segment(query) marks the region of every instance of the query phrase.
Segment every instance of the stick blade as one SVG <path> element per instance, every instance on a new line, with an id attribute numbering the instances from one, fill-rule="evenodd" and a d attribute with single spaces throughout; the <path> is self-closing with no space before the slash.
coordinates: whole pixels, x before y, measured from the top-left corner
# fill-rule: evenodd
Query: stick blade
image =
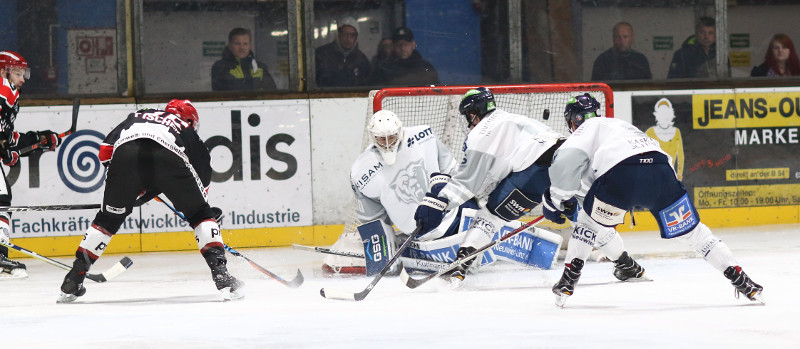
<path id="1" fill-rule="evenodd" d="M 304 277 L 300 270 L 298 269 L 296 274 L 294 278 L 292 280 L 288 281 L 285 282 L 285 285 L 291 288 L 297 288 L 301 286 L 304 282 Z"/>
<path id="2" fill-rule="evenodd" d="M 105 282 L 114 278 L 129 268 L 133 263 L 133 262 L 130 258 L 126 256 L 119 261 L 110 268 L 104 272 L 100 274 L 91 274 L 87 273 L 86 278 L 99 283 Z"/>
<path id="3" fill-rule="evenodd" d="M 359 301 L 365 299 L 364 295 L 359 296 L 359 294 L 340 290 L 332 289 L 327 289 L 323 288 L 319 290 L 321 296 L 327 299 L 343 300 L 352 301 Z"/>

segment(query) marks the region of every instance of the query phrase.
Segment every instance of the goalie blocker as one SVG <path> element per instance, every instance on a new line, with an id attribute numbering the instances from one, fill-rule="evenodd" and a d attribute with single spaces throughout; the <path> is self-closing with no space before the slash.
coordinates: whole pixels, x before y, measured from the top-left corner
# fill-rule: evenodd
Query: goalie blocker
<path id="1" fill-rule="evenodd" d="M 395 246 L 393 229 L 379 220 L 358 226 L 359 237 L 352 234 L 343 234 L 333 247 L 353 252 L 362 247 L 366 258 L 361 259 L 341 256 L 328 256 L 322 268 L 327 273 L 373 275 L 381 270 L 392 255 Z M 560 235 L 541 229 L 535 228 L 521 232 L 484 253 L 480 261 L 480 265 L 487 265 L 499 260 L 534 267 L 538 269 L 551 269 L 554 264 L 563 240 Z M 431 241 L 413 241 L 398 259 L 406 269 L 419 271 L 435 272 L 448 265 L 456 259 L 456 254 L 477 211 L 464 208 L 458 234 Z M 493 236 L 495 240 L 522 225 L 519 221 L 511 221 L 502 226 Z"/>

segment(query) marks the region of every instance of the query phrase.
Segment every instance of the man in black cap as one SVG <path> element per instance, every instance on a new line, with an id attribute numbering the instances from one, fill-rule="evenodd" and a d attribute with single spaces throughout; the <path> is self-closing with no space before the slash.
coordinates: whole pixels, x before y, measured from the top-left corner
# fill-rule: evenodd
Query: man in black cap
<path id="1" fill-rule="evenodd" d="M 385 63 L 373 68 L 373 74 L 371 80 L 371 85 L 398 86 L 418 86 L 439 85 L 440 81 L 436 70 L 431 63 L 423 59 L 421 54 L 416 49 L 413 32 L 404 26 L 395 30 L 392 36 L 393 46 L 393 57 Z"/>

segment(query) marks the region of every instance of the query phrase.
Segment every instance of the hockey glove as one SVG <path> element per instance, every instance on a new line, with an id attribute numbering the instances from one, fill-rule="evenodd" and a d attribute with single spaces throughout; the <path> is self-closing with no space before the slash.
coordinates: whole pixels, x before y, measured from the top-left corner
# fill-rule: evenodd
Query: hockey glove
<path id="1" fill-rule="evenodd" d="M 2 162 L 7 166 L 12 167 L 18 163 L 19 159 L 19 152 L 11 150 L 5 147 L 0 147 L 0 158 L 2 158 Z"/>
<path id="2" fill-rule="evenodd" d="M 429 183 L 429 191 L 432 195 L 437 196 L 444 186 L 450 181 L 451 177 L 450 175 L 442 173 L 435 172 L 431 173 Z"/>
<path id="3" fill-rule="evenodd" d="M 552 201 L 549 188 L 544 193 L 542 198 L 543 208 L 543 214 L 545 218 L 557 224 L 562 224 L 566 222 L 566 217 L 573 221 L 577 218 L 577 208 L 578 206 L 576 198 L 571 198 L 565 202 L 561 203 L 564 208 L 560 209 Z"/>
<path id="4" fill-rule="evenodd" d="M 222 225 L 224 217 L 224 213 L 220 208 L 216 207 L 211 207 L 211 209 L 214 215 L 214 218 L 220 226 Z"/>
<path id="5" fill-rule="evenodd" d="M 445 209 L 446 209 L 449 202 L 446 198 L 437 197 L 428 192 L 420 203 L 414 215 L 414 219 L 420 223 L 421 227 L 420 232 L 417 236 L 421 236 L 429 232 L 435 228 L 441 223 Z"/>
<path id="6" fill-rule="evenodd" d="M 47 151 L 51 151 L 55 150 L 57 146 L 61 144 L 61 138 L 59 138 L 57 134 L 49 130 L 45 130 L 37 132 L 37 137 L 39 138 L 40 142 L 44 142 L 43 148 Z"/>

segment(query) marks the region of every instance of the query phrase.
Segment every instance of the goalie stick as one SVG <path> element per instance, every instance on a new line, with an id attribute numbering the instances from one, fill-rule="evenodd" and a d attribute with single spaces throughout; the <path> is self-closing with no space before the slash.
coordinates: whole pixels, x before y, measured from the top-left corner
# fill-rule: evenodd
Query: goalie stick
<path id="1" fill-rule="evenodd" d="M 420 279 L 411 278 L 405 268 L 402 268 L 400 276 L 401 281 L 408 287 L 412 289 L 416 288 L 433 279 L 447 274 L 452 271 L 456 267 L 481 255 L 486 251 L 503 242 L 520 232 L 536 224 L 542 220 L 545 216 L 540 216 L 535 219 L 519 227 L 486 245 L 461 258 L 454 261 L 439 271 L 426 276 Z"/>
<path id="2" fill-rule="evenodd" d="M 80 98 L 73 98 L 72 117 L 70 129 L 56 136 L 60 139 L 63 139 L 76 131 L 77 124 L 77 120 L 80 106 Z M 18 154 L 22 155 L 43 147 L 48 143 L 44 140 L 39 142 L 18 150 Z"/>
<path id="3" fill-rule="evenodd" d="M 296 288 L 303 284 L 304 278 L 299 268 L 295 276 L 292 280 L 286 280 L 274 273 L 261 266 L 226 244 L 223 244 L 225 250 L 233 255 L 242 259 L 249 263 L 252 267 L 279 282 L 291 288 Z M 183 214 L 158 196 L 155 196 L 154 199 L 162 203 L 170 209 L 175 214 L 185 221 L 187 220 Z"/>
<path id="4" fill-rule="evenodd" d="M 129 268 L 133 263 L 131 259 L 126 256 L 104 272 L 100 274 L 94 274 L 86 273 L 86 278 L 99 283 L 105 282 L 114 278 Z M 46 257 L 17 245 L 10 243 L 0 243 L 5 246 L 11 248 L 52 265 L 68 271 L 72 269 L 72 267 L 53 259 Z"/>
<path id="5" fill-rule="evenodd" d="M 99 209 L 102 206 L 99 204 L 79 204 L 77 205 L 53 205 L 31 206 L 0 206 L 0 212 L 15 212 L 38 211 L 65 210 Z"/>
<path id="6" fill-rule="evenodd" d="M 396 260 L 400 257 L 402 253 L 416 237 L 420 232 L 422 227 L 421 222 L 417 220 L 417 227 L 409 236 L 397 250 L 390 260 L 386 264 L 382 269 L 366 287 L 366 288 L 359 292 L 355 293 L 337 290 L 327 290 L 324 288 L 320 288 L 320 295 L 325 298 L 331 299 L 348 300 L 360 301 L 364 299 L 380 280 L 389 270 Z M 401 270 L 404 270 L 401 265 Z"/>
<path id="7" fill-rule="evenodd" d="M 363 259 L 366 255 L 357 253 L 345 251 L 326 248 L 313 246 L 309 246 L 297 244 L 292 244 L 293 249 L 301 250 L 317 252 L 328 254 Z"/>

